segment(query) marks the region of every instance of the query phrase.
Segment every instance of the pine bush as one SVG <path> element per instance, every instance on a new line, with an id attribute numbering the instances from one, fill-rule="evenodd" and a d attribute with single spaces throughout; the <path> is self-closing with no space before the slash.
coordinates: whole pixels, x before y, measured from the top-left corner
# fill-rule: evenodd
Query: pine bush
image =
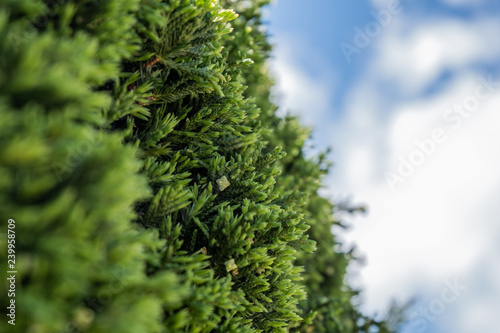
<path id="1" fill-rule="evenodd" d="M 304 154 L 304 143 L 311 134 L 293 117 L 278 118 L 270 93 L 273 82 L 265 65 L 271 51 L 261 17 L 261 8 L 270 1 L 158 0 L 1 0 L 0 9 L 0 213 L 4 234 L 7 219 L 16 220 L 16 326 L 1 320 L 0 331 L 44 333 L 61 332 L 191 332 L 390 332 L 389 324 L 363 316 L 355 305 L 356 292 L 344 284 L 345 270 L 353 254 L 340 251 L 331 227 L 341 224 L 332 213 L 343 209 L 318 194 L 322 178 L 330 169 L 325 153 L 310 160 Z M 0 248 L 7 249 L 6 235 L 0 239 Z M 0 259 L 7 263 L 7 253 L 1 250 Z M 8 300 L 2 296 L 2 309 L 6 309 Z"/>

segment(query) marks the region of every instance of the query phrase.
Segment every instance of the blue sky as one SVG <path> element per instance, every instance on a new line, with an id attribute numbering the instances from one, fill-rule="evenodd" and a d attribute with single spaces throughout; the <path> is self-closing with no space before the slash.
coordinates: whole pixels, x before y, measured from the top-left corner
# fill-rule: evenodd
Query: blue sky
<path id="1" fill-rule="evenodd" d="M 308 43 L 327 65 L 336 70 L 337 80 L 343 84 L 334 91 L 335 103 L 335 111 L 340 113 L 342 102 L 342 96 L 360 73 L 364 71 L 374 51 L 369 46 L 359 55 L 354 55 L 351 63 L 347 64 L 339 45 L 343 42 L 352 42 L 355 35 L 354 27 L 362 27 L 368 22 L 373 20 L 373 12 L 378 10 L 370 0 L 342 1 L 320 0 L 312 0 L 309 6 L 303 6 L 304 2 L 299 0 L 281 0 L 281 3 L 277 0 L 271 10 L 272 17 L 269 21 L 270 30 L 271 34 L 278 38 L 282 35 L 297 36 L 301 39 L 306 39 Z M 465 19 L 479 17 L 492 12 L 498 12 L 500 8 L 500 2 L 476 0 L 481 6 L 450 6 L 439 1 L 411 0 L 402 0 L 399 6 L 403 11 L 403 15 L 410 13 L 411 19 L 421 21 L 444 17 L 455 17 Z M 297 61 L 313 77 L 319 76 L 320 66 L 311 66 L 307 57 L 297 57 Z"/>
<path id="2" fill-rule="evenodd" d="M 332 146 L 335 166 L 327 180 L 324 194 L 336 199 L 350 198 L 357 203 L 365 203 L 370 207 L 368 216 L 349 218 L 353 228 L 342 236 L 347 244 L 355 244 L 367 263 L 364 267 L 353 267 L 350 276 L 351 283 L 364 289 L 363 310 L 369 313 L 383 313 L 392 298 L 402 302 L 416 296 L 418 302 L 411 310 L 412 320 L 402 332 L 463 333 L 500 332 L 496 317 L 500 306 L 500 248 L 500 224 L 496 207 L 500 197 L 500 10 L 500 2 L 485 0 L 403 0 L 399 3 L 383 0 L 342 1 L 338 0 L 279 0 L 269 7 L 266 16 L 275 51 L 270 66 L 277 80 L 276 96 L 282 112 L 291 112 L 299 115 L 304 123 L 314 128 L 312 152 Z M 357 28 L 370 35 L 368 45 L 356 44 Z M 342 42 L 358 48 L 349 61 L 341 49 Z M 377 26 L 373 13 L 384 16 L 383 26 Z M 450 294 L 450 284 L 458 294 Z"/>

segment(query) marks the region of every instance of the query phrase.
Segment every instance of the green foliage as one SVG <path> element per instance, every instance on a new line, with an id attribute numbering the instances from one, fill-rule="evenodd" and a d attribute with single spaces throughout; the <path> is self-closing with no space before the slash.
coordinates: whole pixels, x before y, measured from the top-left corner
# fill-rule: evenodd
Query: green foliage
<path id="1" fill-rule="evenodd" d="M 269 1 L 159 0 L 4 1 L 0 3 L 0 173 L 1 220 L 16 219 L 17 312 L 16 327 L 1 321 L 0 331 L 17 332 L 347 332 L 390 331 L 382 324 L 361 315 L 351 299 L 357 294 L 345 285 L 344 276 L 351 254 L 334 251 L 337 242 L 330 229 L 340 223 L 332 216 L 335 206 L 317 193 L 329 166 L 324 154 L 313 160 L 303 157 L 303 145 L 309 134 L 294 117 L 278 118 L 270 97 L 271 82 L 265 63 L 271 50 L 261 23 L 260 8 Z M 0 246 L 6 249 L 6 237 L 1 237 Z M 4 310 L 8 300 L 2 299 Z"/>

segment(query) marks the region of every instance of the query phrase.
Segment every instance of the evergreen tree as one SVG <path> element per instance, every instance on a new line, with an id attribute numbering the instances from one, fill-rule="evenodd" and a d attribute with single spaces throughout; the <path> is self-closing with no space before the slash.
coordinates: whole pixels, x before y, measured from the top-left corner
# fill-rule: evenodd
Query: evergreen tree
<path id="1" fill-rule="evenodd" d="M 0 183 L 2 234 L 9 218 L 16 220 L 16 325 L 0 322 L 1 332 L 294 332 L 389 332 L 388 324 L 362 316 L 352 298 L 357 294 L 344 283 L 345 270 L 352 254 L 335 251 L 337 242 L 330 228 L 341 223 L 332 216 L 337 207 L 318 194 L 322 177 L 329 171 L 325 153 L 312 160 L 305 157 L 302 150 L 309 133 L 294 117 L 278 118 L 270 96 L 271 80 L 265 64 L 271 50 L 262 24 L 260 10 L 269 1 L 159 0 L 1 0 L 0 11 Z M 0 248 L 7 249 L 7 237 L 0 238 Z M 6 251 L 0 251 L 0 260 L 7 262 Z M 1 306 L 6 309 L 8 300 L 2 297 Z"/>

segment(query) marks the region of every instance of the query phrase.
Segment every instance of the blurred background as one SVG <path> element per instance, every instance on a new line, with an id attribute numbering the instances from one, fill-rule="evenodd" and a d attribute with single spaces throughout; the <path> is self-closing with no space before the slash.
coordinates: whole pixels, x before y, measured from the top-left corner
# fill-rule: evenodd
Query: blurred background
<path id="1" fill-rule="evenodd" d="M 409 321 L 401 328 L 401 332 L 475 333 L 500 332 L 498 317 L 500 309 L 500 220 L 498 210 L 500 195 L 500 2 L 487 0 L 405 0 L 397 1 L 375 0 L 310 0 L 278 0 L 269 7 L 265 16 L 275 49 L 271 67 L 277 82 L 276 94 L 282 111 L 297 114 L 314 129 L 310 154 L 333 147 L 331 158 L 335 163 L 323 193 L 338 202 L 350 198 L 353 203 L 367 204 L 368 215 L 349 218 L 350 230 L 340 232 L 346 247 L 356 246 L 358 255 L 364 258 L 364 265 L 351 267 L 350 284 L 363 289 L 363 312 L 384 316 L 392 299 L 402 303 L 416 299 L 408 311 Z"/>

